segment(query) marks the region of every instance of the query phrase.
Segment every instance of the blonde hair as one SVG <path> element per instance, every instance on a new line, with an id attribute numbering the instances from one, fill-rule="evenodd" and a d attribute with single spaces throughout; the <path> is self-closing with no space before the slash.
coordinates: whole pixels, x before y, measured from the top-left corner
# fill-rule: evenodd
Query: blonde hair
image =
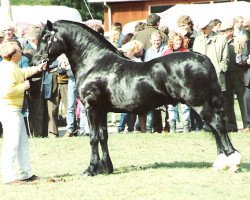
<path id="1" fill-rule="evenodd" d="M 192 20 L 190 16 L 184 15 L 180 16 L 177 20 L 177 25 L 180 27 L 184 25 L 188 25 L 192 28 L 190 29 L 193 29 L 193 25 L 194 25 Z"/>
<path id="2" fill-rule="evenodd" d="M 150 38 L 152 38 L 152 36 L 159 36 L 161 39 L 162 41 L 162 32 L 159 30 L 157 31 L 152 32 Z"/>
<path id="3" fill-rule="evenodd" d="M 235 25 L 238 21 L 243 20 L 245 19 L 241 16 L 235 16 L 233 20 L 233 24 Z"/>
<path id="4" fill-rule="evenodd" d="M 174 40 L 177 38 L 180 38 L 182 40 L 182 44 L 181 47 L 186 48 L 187 48 L 187 45 L 188 44 L 184 43 L 184 38 L 180 33 L 174 32 L 170 32 L 168 36 L 169 36 L 168 41 L 168 48 L 173 48 L 174 44 Z"/>
<path id="5" fill-rule="evenodd" d="M 132 40 L 122 46 L 121 50 L 125 52 L 126 51 L 132 51 L 133 53 L 137 53 L 141 51 L 143 47 L 142 43 L 140 41 L 136 40 Z"/>

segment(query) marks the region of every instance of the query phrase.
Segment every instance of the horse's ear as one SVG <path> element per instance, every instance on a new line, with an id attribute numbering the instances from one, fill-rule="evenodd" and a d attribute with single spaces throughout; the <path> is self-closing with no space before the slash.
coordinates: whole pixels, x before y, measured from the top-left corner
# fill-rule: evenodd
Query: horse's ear
<path id="1" fill-rule="evenodd" d="M 52 30 L 53 25 L 51 21 L 47 20 L 47 26 L 50 31 Z"/>

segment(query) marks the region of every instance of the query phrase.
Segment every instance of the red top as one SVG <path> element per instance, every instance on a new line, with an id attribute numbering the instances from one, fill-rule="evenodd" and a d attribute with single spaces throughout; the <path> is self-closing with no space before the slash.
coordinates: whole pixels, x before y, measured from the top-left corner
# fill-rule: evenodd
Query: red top
<path id="1" fill-rule="evenodd" d="M 174 51 L 173 49 L 168 49 L 163 52 L 163 56 L 173 53 Z M 175 52 L 189 52 L 189 50 L 187 48 L 181 47 L 176 51 Z"/>

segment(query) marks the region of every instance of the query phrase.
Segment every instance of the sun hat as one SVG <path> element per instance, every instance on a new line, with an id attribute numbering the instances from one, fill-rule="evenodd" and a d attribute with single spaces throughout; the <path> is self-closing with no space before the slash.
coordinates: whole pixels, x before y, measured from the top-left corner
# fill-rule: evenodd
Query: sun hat
<path id="1" fill-rule="evenodd" d="M 229 29 L 233 29 L 233 23 L 229 21 L 224 21 L 226 22 L 222 22 L 221 27 L 220 25 L 219 31 L 224 31 Z"/>
<path id="2" fill-rule="evenodd" d="M 198 29 L 202 29 L 208 26 L 209 25 L 213 26 L 211 25 L 213 25 L 213 20 L 207 18 L 202 20 L 198 23 Z"/>

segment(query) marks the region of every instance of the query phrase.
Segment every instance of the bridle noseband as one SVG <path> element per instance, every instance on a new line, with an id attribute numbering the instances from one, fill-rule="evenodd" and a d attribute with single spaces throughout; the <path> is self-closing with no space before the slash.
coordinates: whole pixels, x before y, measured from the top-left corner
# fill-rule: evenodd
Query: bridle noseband
<path id="1" fill-rule="evenodd" d="M 56 42 L 58 40 L 55 35 L 56 34 L 55 31 L 51 31 L 50 34 L 51 32 L 51 36 L 50 38 L 47 42 L 48 46 L 47 49 L 47 53 L 43 55 L 38 53 L 37 51 L 34 55 L 37 55 L 41 58 L 42 62 L 47 62 L 51 61 L 49 59 L 49 50 L 53 42 Z"/>

